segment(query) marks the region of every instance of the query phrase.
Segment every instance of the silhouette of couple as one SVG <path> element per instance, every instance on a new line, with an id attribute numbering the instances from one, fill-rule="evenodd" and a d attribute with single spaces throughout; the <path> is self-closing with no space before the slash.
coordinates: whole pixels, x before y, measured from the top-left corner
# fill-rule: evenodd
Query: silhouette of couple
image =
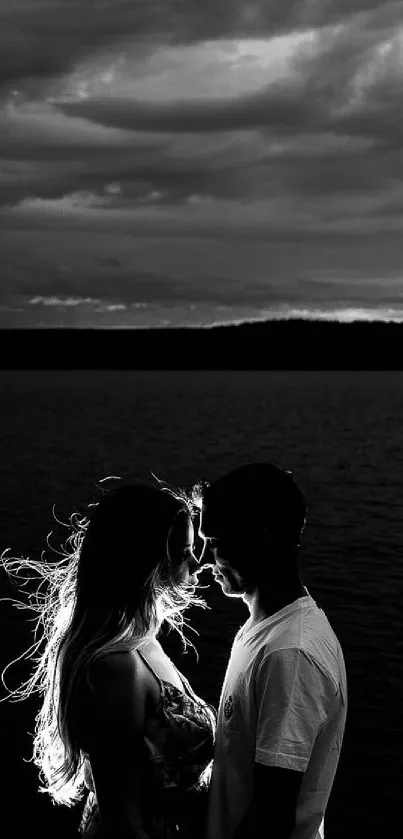
<path id="1" fill-rule="evenodd" d="M 41 653 L 35 660 L 35 671 L 20 695 L 39 690 L 42 696 L 34 740 L 34 757 L 46 790 L 55 802 L 71 806 L 82 801 L 79 832 L 86 839 L 201 839 L 319 839 L 324 836 L 324 816 L 338 762 L 347 711 L 346 677 L 342 649 L 327 619 L 302 582 L 298 563 L 300 542 L 306 516 L 305 501 L 291 473 L 270 462 L 243 466 L 212 482 L 195 485 L 189 493 L 158 482 L 152 486 L 119 482 L 111 490 L 101 486 L 99 496 L 83 518 L 73 514 L 66 555 L 57 563 L 2 559 L 4 569 L 17 577 L 24 565 L 49 584 L 29 606 L 37 611 L 43 632 Z M 227 597 L 243 598 L 250 616 L 235 635 L 217 712 L 196 694 L 157 640 L 164 622 L 183 633 L 183 612 L 191 605 L 204 605 L 198 593 L 199 574 L 209 567 Z M 204 543 L 200 557 L 194 554 L 195 528 Z"/>

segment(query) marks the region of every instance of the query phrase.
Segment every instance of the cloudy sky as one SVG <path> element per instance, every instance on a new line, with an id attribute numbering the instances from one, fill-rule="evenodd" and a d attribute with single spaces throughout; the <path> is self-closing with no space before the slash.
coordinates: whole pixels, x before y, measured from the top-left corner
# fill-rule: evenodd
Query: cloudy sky
<path id="1" fill-rule="evenodd" d="M 345 319 L 403 319 L 403 2 L 379 0 L 0 0 L 0 327 L 63 325 L 129 327 L 212 324 L 295 316 Z"/>

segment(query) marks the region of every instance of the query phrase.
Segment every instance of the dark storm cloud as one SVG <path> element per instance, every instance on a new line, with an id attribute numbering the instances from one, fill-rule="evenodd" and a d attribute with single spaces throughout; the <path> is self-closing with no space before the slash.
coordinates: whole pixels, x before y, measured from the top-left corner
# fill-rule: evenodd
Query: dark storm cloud
<path id="1" fill-rule="evenodd" d="M 128 207 L 158 192 L 160 204 L 175 204 L 195 195 L 232 199 L 281 195 L 285 190 L 308 196 L 360 191 L 369 193 L 402 178 L 399 150 L 394 157 L 390 152 L 399 146 L 403 124 L 400 118 L 403 97 L 400 81 L 395 72 L 399 43 L 382 60 L 382 72 L 365 84 L 358 97 L 353 82 L 362 67 L 370 63 L 380 41 L 391 34 L 391 21 L 397 17 L 397 3 L 246 3 L 224 2 L 211 4 L 134 2 L 128 3 L 36 3 L 34 17 L 31 3 L 9 2 L 7 19 L 3 8 L 5 25 L 16 26 L 22 38 L 43 34 L 63 32 L 66 52 L 76 60 L 81 48 L 87 58 L 98 48 L 124 33 L 144 40 L 146 33 L 170 35 L 185 43 L 200 36 L 202 26 L 230 37 L 240 25 L 247 28 L 261 21 L 260 37 L 294 26 L 297 11 L 301 21 L 315 22 L 351 15 L 350 26 L 323 32 L 312 47 L 309 43 L 296 48 L 289 77 L 249 95 L 159 103 L 100 96 L 71 101 L 56 101 L 30 120 L 26 106 L 0 116 L 0 154 L 7 162 L 7 177 L 2 186 L 1 204 L 9 206 L 31 196 L 52 200 L 76 192 L 90 191 L 102 197 L 109 182 L 117 182 L 120 188 L 106 201 L 109 207 Z M 328 136 L 369 141 L 369 147 L 342 143 L 332 149 L 320 138 Z M 254 133 L 260 142 L 238 149 L 231 138 L 244 132 Z M 203 135 L 228 138 L 228 147 L 204 147 Z M 187 137 L 187 146 L 180 155 L 175 145 Z M 376 14 L 355 19 L 354 13 L 372 10 Z M 114 25 L 106 25 L 113 15 Z M 313 150 L 308 150 L 311 135 Z"/>
<path id="2" fill-rule="evenodd" d="M 74 132 L 74 126 L 60 125 L 53 129 L 48 126 L 49 110 L 39 110 L 39 118 L 31 125 L 28 117 L 19 120 L 4 112 L 0 114 L 0 157 L 11 160 L 43 161 L 54 162 L 66 160 L 73 161 L 90 157 L 97 160 L 108 154 L 116 155 L 127 150 L 128 143 L 121 136 L 117 136 L 118 132 L 108 132 L 106 137 L 100 140 L 92 133 Z M 135 144 L 139 154 L 150 151 L 150 143 L 145 141 L 141 143 L 138 139 Z M 42 118 L 42 127 L 38 122 Z M 133 154 L 133 144 L 130 152 Z"/>
<path id="3" fill-rule="evenodd" d="M 229 131 L 274 125 L 277 129 L 288 130 L 302 129 L 312 122 L 310 106 L 308 102 L 301 102 L 298 91 L 275 90 L 271 88 L 268 92 L 252 95 L 232 101 L 226 99 L 203 102 L 183 102 L 165 105 L 161 104 L 136 103 L 131 100 L 114 100 L 93 97 L 90 101 L 58 104 L 58 106 L 66 115 L 78 116 L 105 126 L 134 131 L 194 133 L 218 131 Z"/>
<path id="4" fill-rule="evenodd" d="M 144 2 L 140 0 L 121 2 L 114 0 L 89 2 L 85 0 L 11 0 L 3 0 L 0 12 L 0 81 L 13 83 L 33 77 L 48 78 L 68 73 L 77 62 L 88 58 L 89 54 L 101 52 L 127 37 L 136 36 L 139 41 L 148 33 L 155 33 L 153 17 L 158 5 L 151 0 Z"/>
<path id="5" fill-rule="evenodd" d="M 344 107 L 352 96 L 358 73 L 375 59 L 374 52 L 381 41 L 393 35 L 393 29 L 387 17 L 379 21 L 379 28 L 357 24 L 347 29 L 325 33 L 321 36 L 319 44 L 301 46 L 292 62 L 290 76 L 252 94 L 232 98 L 173 101 L 169 103 L 142 102 L 131 99 L 94 96 L 80 101 L 63 101 L 56 103 L 61 111 L 73 117 L 80 117 L 100 125 L 132 131 L 192 133 L 209 132 L 226 132 L 249 129 L 269 129 L 282 133 L 330 131 L 335 133 L 375 137 L 387 141 L 389 135 L 392 142 L 401 135 L 402 130 L 397 108 L 403 104 L 403 97 L 400 79 L 393 74 L 401 45 L 397 43 L 381 61 L 382 69 L 379 76 L 366 85 L 359 103 L 348 108 Z"/>
<path id="6" fill-rule="evenodd" d="M 222 197 L 263 197 L 283 188 L 308 196 L 317 194 L 372 193 L 402 180 L 401 154 L 403 91 L 398 71 L 400 43 L 391 41 L 383 55 L 379 55 L 379 46 L 395 33 L 390 28 L 390 16 L 378 17 L 378 27 L 358 25 L 324 35 L 314 51 L 306 47 L 297 50 L 289 78 L 250 95 L 220 100 L 208 99 L 158 104 L 106 97 L 58 104 L 65 114 L 86 119 L 109 128 L 149 132 L 153 138 L 178 135 L 200 136 L 223 133 L 230 137 L 234 132 L 253 131 L 267 142 L 267 153 L 261 152 L 255 157 L 252 143 L 248 160 L 229 155 L 204 154 L 199 161 L 190 143 L 186 160 L 170 159 L 168 142 L 150 166 L 144 160 L 142 172 L 127 174 L 132 183 L 143 174 L 144 182 L 168 193 L 166 200 L 178 200 L 192 193 Z M 125 179 L 125 191 L 128 198 L 133 191 Z M 278 141 L 274 154 L 270 149 L 270 141 Z M 354 144 L 354 139 L 367 141 L 367 145 Z M 333 148 L 328 144 L 329 136 L 334 138 Z M 292 149 L 286 144 L 294 140 Z M 309 149 L 309 136 L 313 147 Z"/>
<path id="7" fill-rule="evenodd" d="M 104 52 L 119 43 L 133 40 L 146 51 L 154 42 L 165 43 L 190 44 L 205 39 L 251 37 L 262 38 L 285 32 L 336 23 L 358 14 L 377 11 L 393 16 L 398 3 L 386 3 L 381 0 L 323 0 L 316 2 L 309 0 L 245 0 L 124 0 L 2 0 L 0 11 L 0 83 L 8 84 L 31 78 L 50 78 L 68 73 L 76 63 L 92 55 Z"/>
<path id="8" fill-rule="evenodd" d="M 403 90 L 400 78 L 392 79 L 390 77 L 374 85 L 360 108 L 350 115 L 333 120 L 330 124 L 336 130 L 342 132 L 348 132 L 350 136 L 364 136 L 378 140 L 385 146 L 400 148 L 403 140 L 403 124 L 401 118 L 401 110 L 403 106 Z"/>
<path id="9" fill-rule="evenodd" d="M 302 196 L 323 196 L 355 194 L 365 196 L 369 198 L 401 177 L 403 160 L 403 152 L 390 156 L 388 165 L 388 156 L 385 152 L 385 160 L 380 152 L 371 148 L 350 153 L 335 153 L 324 156 L 310 157 L 296 154 L 294 158 L 278 159 L 276 167 L 278 177 L 282 176 L 282 182 L 285 188 Z"/>
<path id="10" fill-rule="evenodd" d="M 16 204 L 27 196 L 33 196 L 45 199 L 56 199 L 72 193 L 89 191 L 98 196 L 104 196 L 107 185 L 118 181 L 120 185 L 118 194 L 108 196 L 107 204 L 109 208 L 129 206 L 134 206 L 154 193 L 158 193 L 160 203 L 173 204 L 180 203 L 192 194 L 214 196 L 220 198 L 239 198 L 247 193 L 251 179 L 250 168 L 229 156 L 225 162 L 223 154 L 212 152 L 203 158 L 191 150 L 181 159 L 170 154 L 170 142 L 160 144 L 158 151 L 151 148 L 121 148 L 118 155 L 114 149 L 95 154 L 90 163 L 83 149 L 80 156 L 74 149 L 73 160 L 69 159 L 66 149 L 66 159 L 59 157 L 54 161 L 41 154 L 30 166 L 18 169 L 18 165 L 8 164 L 9 175 L 14 171 L 14 177 L 2 186 L 0 204 L 7 205 Z"/>

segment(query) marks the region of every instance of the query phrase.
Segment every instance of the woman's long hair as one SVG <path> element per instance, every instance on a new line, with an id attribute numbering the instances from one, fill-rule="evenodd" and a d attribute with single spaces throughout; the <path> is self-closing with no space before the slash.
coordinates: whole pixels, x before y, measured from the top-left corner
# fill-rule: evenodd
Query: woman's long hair
<path id="1" fill-rule="evenodd" d="M 73 514 L 70 519 L 70 533 L 61 552 L 62 559 L 56 562 L 41 561 L 1 556 L 1 564 L 10 577 L 20 585 L 33 580 L 39 581 L 34 592 L 26 595 L 26 602 L 12 600 L 15 606 L 37 613 L 33 645 L 22 655 L 35 664 L 32 677 L 15 691 L 8 691 L 11 699 L 17 701 L 36 693 L 41 695 L 42 703 L 36 719 L 32 761 L 38 766 L 44 784 L 39 791 L 49 793 L 53 802 L 71 806 L 82 797 L 84 789 L 85 754 L 82 750 L 76 712 L 80 687 L 89 679 L 89 667 L 96 659 L 108 652 L 133 649 L 156 634 L 164 621 L 180 633 L 185 648 L 189 642 L 183 634 L 183 611 L 191 605 L 206 606 L 191 588 L 174 582 L 170 574 L 168 536 L 174 519 L 181 513 L 193 516 L 196 509 L 191 498 L 182 490 L 175 491 L 159 482 L 159 486 L 121 485 L 113 491 L 100 487 L 100 498 L 89 506 L 87 516 Z"/>

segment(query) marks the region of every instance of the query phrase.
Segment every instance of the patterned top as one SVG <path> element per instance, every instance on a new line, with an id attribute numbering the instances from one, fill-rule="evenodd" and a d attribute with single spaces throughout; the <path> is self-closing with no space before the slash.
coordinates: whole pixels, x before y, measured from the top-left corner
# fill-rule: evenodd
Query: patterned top
<path id="1" fill-rule="evenodd" d="M 146 719 L 144 734 L 145 751 L 148 758 L 148 764 L 144 769 L 145 782 L 141 797 L 146 803 L 146 829 L 152 839 L 197 839 L 204 835 L 208 788 L 210 780 L 215 737 L 216 711 L 195 694 L 186 678 L 177 670 L 184 687 L 184 691 L 165 680 L 161 680 L 139 649 L 139 654 L 160 685 L 160 700 L 154 716 Z M 87 759 L 85 775 L 86 785 L 89 791 L 79 828 L 79 833 L 89 839 L 103 835 L 90 764 Z"/>

